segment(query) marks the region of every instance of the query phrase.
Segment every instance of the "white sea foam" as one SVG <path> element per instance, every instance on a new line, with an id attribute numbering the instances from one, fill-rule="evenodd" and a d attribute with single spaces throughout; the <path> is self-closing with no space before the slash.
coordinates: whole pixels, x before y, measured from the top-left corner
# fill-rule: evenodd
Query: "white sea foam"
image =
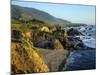
<path id="1" fill-rule="evenodd" d="M 85 45 L 91 48 L 96 48 L 96 29 L 95 25 L 89 25 L 85 26 L 75 27 L 65 28 L 65 30 L 67 30 L 71 28 L 77 29 L 79 31 L 84 35 L 78 36 L 75 37 L 80 37 L 80 41 L 81 39 Z"/>

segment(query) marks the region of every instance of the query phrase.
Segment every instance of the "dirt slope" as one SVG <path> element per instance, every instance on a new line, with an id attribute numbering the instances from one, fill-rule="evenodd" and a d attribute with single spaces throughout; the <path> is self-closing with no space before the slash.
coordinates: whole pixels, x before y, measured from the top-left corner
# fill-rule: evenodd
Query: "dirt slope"
<path id="1" fill-rule="evenodd" d="M 64 65 L 67 58 L 68 52 L 67 50 L 59 51 L 61 50 L 55 50 L 43 49 L 39 49 L 40 52 L 42 57 L 43 57 L 43 58 L 45 62 L 48 66 L 51 72 L 57 71 L 61 71 L 63 66 Z"/>

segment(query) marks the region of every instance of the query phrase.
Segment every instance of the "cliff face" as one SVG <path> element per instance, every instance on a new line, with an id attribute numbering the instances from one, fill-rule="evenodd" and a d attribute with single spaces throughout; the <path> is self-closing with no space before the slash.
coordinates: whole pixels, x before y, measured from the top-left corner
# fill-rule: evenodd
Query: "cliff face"
<path id="1" fill-rule="evenodd" d="M 67 38 L 67 36 L 66 32 L 62 30 L 62 29 L 58 27 L 58 29 L 54 26 L 50 26 L 46 25 L 39 27 L 41 26 L 36 26 L 39 24 L 32 26 L 31 24 L 27 25 L 23 23 L 17 23 L 19 24 L 14 23 L 13 25 L 12 23 L 11 38 L 11 44 L 12 42 L 11 47 L 12 47 L 11 50 L 12 50 L 11 53 L 12 58 L 11 59 L 11 68 L 12 74 L 21 74 L 32 73 L 49 72 L 59 71 L 59 66 L 61 71 L 62 69 L 61 70 L 62 64 L 62 62 L 66 59 L 66 55 L 69 53 L 63 49 L 66 49 L 66 45 L 68 41 L 66 38 Z M 55 28 L 55 30 L 50 30 L 50 28 Z M 41 48 L 44 49 L 48 49 L 46 50 L 41 50 Z M 42 27 L 46 27 L 42 29 L 42 32 L 41 29 Z M 46 53 L 47 51 L 47 55 Z M 61 68 L 60 66 L 61 64 Z"/>
<path id="2" fill-rule="evenodd" d="M 55 34 L 53 35 L 51 35 L 52 37 L 49 37 L 50 35 L 48 31 L 48 33 L 39 31 L 40 34 L 40 32 L 44 34 L 45 34 L 45 38 L 41 35 L 41 39 L 39 36 L 40 36 L 38 33 L 37 37 L 35 34 L 33 37 L 33 32 L 23 32 L 19 30 L 12 30 L 12 38 L 11 51 L 12 49 L 11 54 L 12 58 L 11 63 L 12 74 L 19 74 L 34 73 L 47 72 L 54 71 L 58 71 L 59 69 L 59 67 L 62 62 L 66 57 L 66 54 L 69 52 L 65 51 L 64 52 L 64 48 L 63 46 L 59 40 L 60 39 L 52 39 Z M 44 49 L 46 47 L 49 47 L 50 45 L 50 49 L 51 50 L 42 50 L 37 47 L 36 49 L 35 45 L 34 47 L 35 43 L 36 40 L 36 42 L 39 42 L 40 46 L 43 45 L 44 45 Z M 46 41 L 47 44 L 43 44 L 39 41 L 43 41 L 43 43 L 45 43 Z M 54 48 L 52 49 L 51 49 L 51 45 Z M 50 38 L 53 40 L 49 40 L 49 38 Z M 32 41 L 34 38 L 35 40 L 35 41 Z M 42 39 L 44 38 L 44 42 Z M 60 37 L 62 37 L 61 35 Z M 49 49 L 49 48 L 46 48 L 48 49 Z"/>
<path id="3" fill-rule="evenodd" d="M 16 43 L 12 43 L 11 46 L 12 51 L 11 52 L 12 59 L 11 62 L 12 69 L 12 73 L 18 74 L 21 73 L 19 74 L 27 73 L 31 73 L 44 72 L 48 72 L 49 70 L 47 66 L 44 62 L 41 56 L 39 56 L 37 52 L 35 52 L 37 51 L 32 48 L 26 46 L 22 44 Z"/>

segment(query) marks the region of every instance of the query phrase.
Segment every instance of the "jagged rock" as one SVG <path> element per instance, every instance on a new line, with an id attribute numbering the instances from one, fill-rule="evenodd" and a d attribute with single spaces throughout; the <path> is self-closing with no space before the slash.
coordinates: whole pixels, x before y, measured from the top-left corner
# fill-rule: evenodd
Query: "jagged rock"
<path id="1" fill-rule="evenodd" d="M 86 47 L 82 41 L 82 39 L 81 41 L 79 37 L 68 36 L 70 37 L 68 37 L 69 45 L 69 49 L 71 50 L 75 50 L 86 49 Z"/>
<path id="2" fill-rule="evenodd" d="M 48 27 L 44 26 L 40 29 L 40 31 L 49 32 L 50 31 Z"/>
<path id="3" fill-rule="evenodd" d="M 34 32 L 32 38 L 33 38 L 32 41 L 33 42 L 35 47 L 43 48 L 48 49 L 66 49 L 66 48 L 68 44 L 67 33 L 63 30 L 56 30 L 58 31 L 50 32 L 46 32 L 40 31 Z M 62 44 L 62 48 L 60 45 L 60 48 L 56 48 L 55 43 L 57 46 L 57 41 L 61 46 Z M 59 42 L 56 40 L 54 39 L 58 39 L 59 41 Z"/>
<path id="4" fill-rule="evenodd" d="M 23 36 L 21 36 L 21 31 L 19 30 L 12 30 L 11 33 L 11 37 L 14 39 L 19 39 Z"/>
<path id="5" fill-rule="evenodd" d="M 11 54 L 12 58 L 11 62 L 12 66 L 11 64 L 12 73 L 17 74 L 33 73 L 40 72 L 49 72 L 48 66 L 47 66 L 40 55 L 39 56 L 35 49 L 28 47 L 22 44 L 16 43 L 12 43 L 11 46 Z"/>
<path id="6" fill-rule="evenodd" d="M 51 41 L 46 40 L 41 42 L 40 42 L 37 46 L 41 48 L 50 49 L 54 49 L 54 43 Z"/>
<path id="7" fill-rule="evenodd" d="M 63 46 L 62 45 L 58 39 L 55 39 L 54 44 L 54 49 L 57 50 L 64 50 Z"/>
<path id="8" fill-rule="evenodd" d="M 53 32 L 54 34 L 55 39 L 58 39 L 61 43 L 63 45 L 64 49 L 67 49 L 69 42 L 67 37 L 68 37 L 66 32 L 63 30 L 59 29 Z"/>
<path id="9" fill-rule="evenodd" d="M 64 50 L 63 46 L 58 39 L 55 39 L 51 41 L 46 40 L 42 42 L 40 42 L 37 46 L 41 48 L 50 49 L 60 50 Z"/>
<path id="10" fill-rule="evenodd" d="M 24 32 L 21 33 L 22 37 L 23 38 L 29 40 L 33 39 L 32 38 L 32 32 L 30 31 L 26 32 L 22 33 Z"/>
<path id="11" fill-rule="evenodd" d="M 77 30 L 73 28 L 72 28 L 68 30 L 67 31 L 68 36 L 75 36 L 82 35 L 82 33 Z"/>

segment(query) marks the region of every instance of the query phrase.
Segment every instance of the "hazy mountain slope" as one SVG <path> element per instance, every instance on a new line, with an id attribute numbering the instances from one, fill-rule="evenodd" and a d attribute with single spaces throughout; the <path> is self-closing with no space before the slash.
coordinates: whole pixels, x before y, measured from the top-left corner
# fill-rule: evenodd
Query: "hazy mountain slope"
<path id="1" fill-rule="evenodd" d="M 15 5 L 13 5 L 11 6 L 11 10 L 12 16 L 11 14 L 12 19 L 20 19 L 18 18 L 26 20 L 32 20 L 30 19 L 34 18 L 44 21 L 54 24 L 67 24 L 72 22 L 69 22 L 69 21 L 57 18 L 56 18 L 53 16 L 43 11 L 38 10 L 34 8 L 23 7 Z"/>

